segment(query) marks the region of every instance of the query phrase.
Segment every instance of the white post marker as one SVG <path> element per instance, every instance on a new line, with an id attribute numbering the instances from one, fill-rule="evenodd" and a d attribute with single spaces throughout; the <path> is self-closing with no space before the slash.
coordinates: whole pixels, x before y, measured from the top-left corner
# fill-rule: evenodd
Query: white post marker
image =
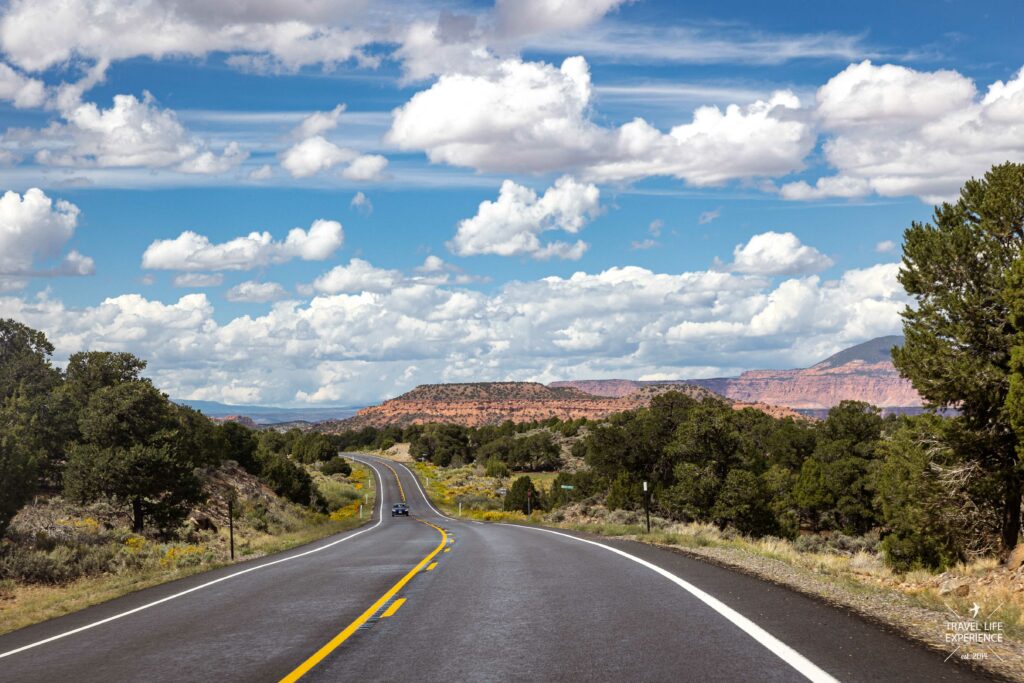
<path id="1" fill-rule="evenodd" d="M 363 506 L 361 503 L 359 506 L 359 518 L 362 519 L 363 515 Z"/>

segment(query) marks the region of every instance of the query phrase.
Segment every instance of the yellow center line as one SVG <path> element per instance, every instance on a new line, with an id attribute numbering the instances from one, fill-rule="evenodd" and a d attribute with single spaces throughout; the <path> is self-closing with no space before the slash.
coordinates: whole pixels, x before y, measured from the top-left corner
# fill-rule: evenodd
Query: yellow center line
<path id="1" fill-rule="evenodd" d="M 431 571 L 436 568 L 436 567 L 438 563 L 437 562 L 433 562 L 427 566 L 426 571 Z"/>
<path id="2" fill-rule="evenodd" d="M 280 683 L 290 683 L 297 681 L 347 640 L 385 604 L 390 600 L 446 546 L 447 534 L 443 529 L 423 520 L 416 520 L 438 530 L 442 536 L 441 542 L 425 557 L 371 606 L 344 629 L 294 670 L 282 679 Z"/>
<path id="3" fill-rule="evenodd" d="M 382 615 L 382 618 L 387 618 L 393 616 L 398 610 L 406 601 L 406 598 L 398 598 L 392 603 Z"/>
<path id="4" fill-rule="evenodd" d="M 383 464 L 391 471 L 395 478 L 399 489 L 400 495 L 402 502 L 406 502 L 406 496 L 401 482 L 396 470 L 389 464 L 385 463 Z"/>

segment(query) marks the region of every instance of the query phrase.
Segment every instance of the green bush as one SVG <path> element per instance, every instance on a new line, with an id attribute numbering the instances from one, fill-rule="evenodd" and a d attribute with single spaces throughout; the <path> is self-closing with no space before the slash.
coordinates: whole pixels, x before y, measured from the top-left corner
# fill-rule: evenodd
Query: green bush
<path id="1" fill-rule="evenodd" d="M 487 460 L 485 464 L 485 475 L 491 477 L 502 478 L 509 476 L 510 472 L 509 467 L 504 462 L 497 458 L 492 457 Z"/>
<path id="2" fill-rule="evenodd" d="M 713 519 L 720 527 L 731 526 L 741 533 L 757 537 L 773 534 L 777 531 L 776 519 L 769 505 L 769 498 L 762 480 L 754 474 L 745 470 L 735 469 L 729 472 L 715 502 L 712 512 Z"/>
<path id="3" fill-rule="evenodd" d="M 337 456 L 325 462 L 321 468 L 322 473 L 329 476 L 331 475 L 340 474 L 346 477 L 351 475 L 352 469 L 350 464 L 343 458 L 339 456 Z"/>
<path id="4" fill-rule="evenodd" d="M 526 513 L 530 510 L 538 510 L 542 509 L 542 503 L 540 495 L 529 476 L 521 476 L 515 480 L 505 497 L 503 507 L 505 511 L 518 511 Z"/>

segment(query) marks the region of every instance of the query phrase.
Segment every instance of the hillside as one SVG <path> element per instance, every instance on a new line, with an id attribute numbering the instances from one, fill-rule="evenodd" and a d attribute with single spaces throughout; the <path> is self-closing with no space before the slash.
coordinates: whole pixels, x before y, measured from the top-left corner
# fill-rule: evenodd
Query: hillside
<path id="1" fill-rule="evenodd" d="M 826 410 L 845 400 L 859 400 L 887 409 L 913 409 L 922 407 L 921 398 L 909 383 L 900 377 L 890 358 L 891 347 L 902 343 L 902 336 L 890 336 L 877 338 L 841 351 L 806 369 L 780 370 L 753 370 L 742 373 L 739 377 L 683 380 L 677 383 L 699 386 L 737 401 L 770 404 L 808 412 Z M 618 379 L 604 380 L 578 380 L 551 383 L 553 388 L 575 388 L 598 396 L 622 397 L 644 386 L 673 384 L 677 382 L 646 382 Z"/>
<path id="2" fill-rule="evenodd" d="M 540 421 L 554 417 L 566 420 L 579 418 L 600 419 L 615 413 L 648 405 L 653 397 L 668 391 L 680 391 L 700 399 L 712 397 L 722 398 L 706 388 L 683 384 L 642 386 L 628 395 L 615 397 L 600 396 L 572 387 L 552 387 L 530 382 L 489 382 L 475 383 L 421 385 L 406 393 L 376 406 L 362 409 L 353 418 L 323 423 L 318 428 L 330 432 L 368 427 L 401 426 L 434 422 L 442 422 L 473 426 L 500 424 L 508 420 L 518 423 Z M 729 401 L 736 408 L 753 407 L 776 416 L 796 415 L 792 411 L 755 403 Z"/>

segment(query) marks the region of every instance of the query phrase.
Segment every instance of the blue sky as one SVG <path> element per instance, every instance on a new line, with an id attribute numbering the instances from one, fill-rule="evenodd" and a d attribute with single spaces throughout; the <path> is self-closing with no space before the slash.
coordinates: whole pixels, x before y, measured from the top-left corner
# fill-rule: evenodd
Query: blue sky
<path id="1" fill-rule="evenodd" d="M 130 350 L 148 359 L 153 380 L 175 397 L 279 405 L 368 403 L 423 382 L 601 377 L 684 378 L 807 365 L 840 348 L 899 330 L 899 312 L 908 302 L 897 282 L 900 234 L 914 220 L 927 220 L 934 202 L 953 198 L 962 180 L 1024 153 L 1024 88 L 1018 3 L 789 3 L 538 0 L 469 3 L 234 0 L 211 6 L 196 0 L 152 1 L 38 0 L 7 3 L 0 12 L 0 190 L 0 313 L 43 329 L 57 345 L 57 361 L 82 348 Z"/>

